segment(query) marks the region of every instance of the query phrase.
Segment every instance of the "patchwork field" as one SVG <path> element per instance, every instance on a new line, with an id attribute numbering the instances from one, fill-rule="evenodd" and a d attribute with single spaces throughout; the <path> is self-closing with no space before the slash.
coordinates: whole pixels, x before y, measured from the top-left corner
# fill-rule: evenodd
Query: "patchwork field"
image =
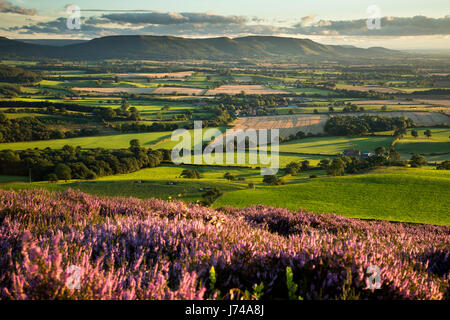
<path id="1" fill-rule="evenodd" d="M 212 90 L 208 90 L 207 95 L 217 95 L 222 94 L 235 95 L 240 94 L 243 92 L 246 94 L 253 95 L 284 94 L 288 94 L 288 92 L 283 90 L 278 90 L 272 89 L 262 85 L 224 85 L 220 87 Z"/>
<path id="2" fill-rule="evenodd" d="M 374 48 L 365 49 L 319 45 L 310 40 L 251 36 L 238 38 L 186 39 L 176 36 L 121 36 L 79 43 L 69 55 L 68 48 L 33 47 L 0 37 L 0 56 L 14 58 L 0 62 L 0 300 L 45 299 L 228 300 L 409 300 L 450 299 L 450 171 L 446 160 L 450 160 L 450 59 L 445 55 L 403 53 Z M 231 133 L 226 130 L 280 130 L 280 147 L 248 144 L 238 152 L 233 144 L 214 146 L 212 139 Z M 163 29 L 181 29 L 196 24 L 218 28 L 238 22 L 241 17 L 169 12 L 171 21 Z M 99 14 L 92 22 L 123 22 L 122 29 L 138 30 L 141 18 L 126 8 L 127 13 Z M 80 289 L 69 289 L 69 269 L 75 266 L 81 269 Z M 369 291 L 370 268 L 380 267 L 380 289 Z M 387 150 L 370 156 L 341 157 L 346 148 L 373 153 L 381 146 Z M 202 138 L 191 129 L 175 138 L 174 130 L 193 127 L 202 120 Z M 257 16 L 243 23 L 255 27 Z M 158 13 L 153 20 L 168 20 Z M 15 0 L 11 10 L 21 11 Z M 400 128 L 408 128 L 405 135 L 398 134 Z M 55 39 L 36 42 L 58 43 Z"/>
<path id="3" fill-rule="evenodd" d="M 84 88 L 78 87 L 74 87 L 73 90 L 83 92 L 92 92 L 106 94 L 122 93 L 139 94 L 150 94 L 154 92 L 156 88 L 149 87 L 137 88 L 122 87 L 106 88 L 100 88 L 88 87 Z"/>
<path id="4" fill-rule="evenodd" d="M 115 75 L 121 78 L 156 78 L 158 79 L 163 78 L 178 79 L 182 80 L 186 78 L 187 77 L 191 76 L 195 73 L 192 71 L 187 71 L 183 72 L 161 73 L 135 73 L 117 74 Z"/>

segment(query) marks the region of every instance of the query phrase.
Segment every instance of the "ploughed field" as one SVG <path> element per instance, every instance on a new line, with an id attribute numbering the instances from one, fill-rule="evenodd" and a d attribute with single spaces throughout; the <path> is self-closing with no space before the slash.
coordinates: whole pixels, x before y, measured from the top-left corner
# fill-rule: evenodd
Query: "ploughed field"
<path id="1" fill-rule="evenodd" d="M 316 134 L 324 132 L 325 125 L 329 117 L 326 115 L 288 115 L 284 116 L 273 116 L 251 117 L 245 117 L 237 119 L 233 124 L 236 130 L 240 129 L 244 130 L 251 129 L 257 130 L 264 129 L 270 130 L 271 129 L 280 129 L 280 136 L 285 137 L 296 133 L 302 131 L 307 134 L 309 133 Z"/>
<path id="2" fill-rule="evenodd" d="M 287 137 L 295 134 L 301 130 L 306 134 L 317 134 L 324 133 L 325 125 L 330 115 L 322 114 L 297 114 L 295 115 L 269 116 L 247 117 L 238 118 L 233 124 L 235 129 L 243 129 L 241 130 L 253 129 L 257 130 L 262 129 L 280 129 L 280 137 Z M 415 125 L 425 126 L 429 126 L 445 124 L 450 124 L 450 117 L 445 114 L 429 112 L 403 112 L 377 112 L 347 113 L 339 114 L 339 116 L 351 116 L 374 115 L 393 117 L 407 117 L 414 121 Z"/>
<path id="3" fill-rule="evenodd" d="M 234 298 L 288 299 L 300 297 L 304 299 L 449 299 L 450 231 L 449 226 L 413 225 L 380 221 L 364 221 L 337 216 L 259 206 L 242 209 L 227 208 L 214 210 L 181 202 L 168 202 L 154 199 L 142 200 L 131 198 L 102 198 L 69 190 L 61 193 L 52 193 L 42 190 L 17 192 L 0 190 L 0 247 L 3 253 L 0 258 L 0 298 L 7 299 L 228 299 L 233 288 Z M 372 266 L 380 267 L 380 289 L 373 291 L 367 288 L 367 269 Z M 78 270 L 79 289 L 71 289 L 74 279 L 71 270 Z M 293 283 L 288 286 L 286 279 L 288 266 L 293 272 Z"/>

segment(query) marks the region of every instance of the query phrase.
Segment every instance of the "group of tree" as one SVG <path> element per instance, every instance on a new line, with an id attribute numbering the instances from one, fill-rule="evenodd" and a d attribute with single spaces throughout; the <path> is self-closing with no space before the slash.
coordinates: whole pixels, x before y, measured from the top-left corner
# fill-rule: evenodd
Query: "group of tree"
<path id="1" fill-rule="evenodd" d="M 237 177 L 234 175 L 228 172 L 227 171 L 224 175 L 224 179 L 225 179 L 231 182 L 232 181 L 237 181 L 235 180 L 241 181 L 245 181 L 245 178 L 241 177 Z"/>
<path id="2" fill-rule="evenodd" d="M 0 85 L 0 94 L 9 98 L 13 98 L 19 96 L 21 93 L 22 95 L 22 90 L 21 86 L 15 84 L 11 84 L 5 83 Z"/>
<path id="3" fill-rule="evenodd" d="M 280 137 L 280 143 L 287 142 L 300 139 L 315 137 L 321 137 L 326 136 L 328 135 L 324 133 L 320 133 L 314 134 L 312 132 L 308 132 L 306 135 L 304 131 L 300 131 L 295 134 L 296 135 L 292 134 L 284 137 Z"/>
<path id="4" fill-rule="evenodd" d="M 409 163 L 411 167 L 418 168 L 427 165 L 426 159 L 423 155 L 415 154 L 412 156 L 410 161 L 402 161 L 399 153 L 392 148 L 387 151 L 383 146 L 376 149 L 376 155 L 365 159 L 361 159 L 356 157 L 340 156 L 342 157 L 335 158 L 331 161 L 327 159 L 322 160 L 318 166 L 327 171 L 328 175 L 336 176 L 340 176 L 345 173 L 352 174 L 383 166 L 405 166 Z"/>
<path id="5" fill-rule="evenodd" d="M 56 115 L 64 115 L 69 113 L 67 112 L 82 112 L 84 116 L 93 118 L 99 121 L 104 120 L 110 121 L 115 120 L 123 121 L 124 120 L 136 121 L 140 119 L 140 115 L 138 111 L 135 107 L 124 108 L 124 105 L 118 108 L 114 109 L 110 107 L 96 107 L 84 105 L 64 103 L 55 103 L 44 101 L 36 101 L 32 102 L 24 101 L 0 101 L 0 109 L 22 108 L 26 109 L 31 108 L 41 110 L 41 113 Z"/>
<path id="6" fill-rule="evenodd" d="M 0 151 L 0 174 L 5 175 L 31 176 L 32 181 L 41 181 L 46 180 L 51 181 L 77 179 L 95 179 L 96 177 L 127 173 L 136 171 L 145 168 L 150 168 L 158 166 L 161 162 L 170 160 L 170 150 L 152 150 L 141 147 L 138 140 L 131 140 L 129 149 L 108 150 L 100 148 L 96 149 L 88 149 L 84 150 L 79 147 L 75 147 L 67 145 L 61 149 L 55 150 L 50 148 L 42 149 L 31 149 L 19 151 L 5 150 Z"/>
<path id="7" fill-rule="evenodd" d="M 214 188 L 209 190 L 202 195 L 203 199 L 202 204 L 205 206 L 209 206 L 213 204 L 222 194 L 222 193 L 218 188 Z"/>
<path id="8" fill-rule="evenodd" d="M 271 186 L 284 185 L 284 180 L 275 175 L 265 175 L 263 179 L 263 182 L 268 185 Z"/>
<path id="9" fill-rule="evenodd" d="M 446 160 L 441 163 L 437 165 L 436 169 L 439 170 L 450 170 L 450 160 Z"/>
<path id="10" fill-rule="evenodd" d="M 69 138 L 88 136 L 93 136 L 99 133 L 98 129 L 94 128 L 86 128 L 64 131 L 56 129 L 50 129 L 45 123 L 34 117 L 29 117 L 13 119 L 8 119 L 4 113 L 0 112 L 0 142 L 13 142 L 32 141 Z"/>
<path id="11" fill-rule="evenodd" d="M 200 173 L 197 170 L 193 169 L 186 169 L 182 171 L 181 176 L 182 177 L 188 179 L 200 179 L 201 177 Z"/>
<path id="12" fill-rule="evenodd" d="M 430 138 L 432 135 L 432 131 L 429 129 L 428 129 L 424 131 L 424 135 L 428 138 Z M 412 137 L 417 138 L 419 135 L 418 131 L 414 129 L 412 130 L 411 131 L 411 136 L 414 136 Z"/>
<path id="13" fill-rule="evenodd" d="M 394 130 L 400 129 L 402 132 L 406 132 L 406 128 L 414 127 L 414 123 L 411 119 L 404 117 L 386 117 L 378 115 L 377 116 L 367 115 L 361 116 L 335 116 L 330 118 L 325 125 L 325 130 L 328 134 L 336 136 L 352 136 L 365 135 L 370 133 Z"/>
<path id="14" fill-rule="evenodd" d="M 392 149 L 387 151 L 382 147 L 383 151 L 379 152 L 375 155 L 371 157 L 363 159 L 356 157 L 343 156 L 335 158 L 331 161 L 327 159 L 322 160 L 319 165 L 324 169 L 327 170 L 327 174 L 333 176 L 340 176 L 344 174 L 344 173 L 353 174 L 366 171 L 372 169 L 376 167 L 389 166 L 406 166 L 408 162 L 400 160 L 400 154 L 396 151 Z"/>
<path id="15" fill-rule="evenodd" d="M 15 67 L 3 65 L 0 65 L 0 82 L 18 83 L 23 84 L 32 84 L 41 81 L 42 77 L 38 74 L 34 72 Z"/>
<path id="16" fill-rule="evenodd" d="M 307 171 L 311 169 L 311 166 L 309 161 L 307 160 L 303 160 L 305 161 L 297 162 L 291 162 L 286 166 L 285 170 L 284 170 L 286 174 L 293 175 L 297 175 L 299 171 L 300 172 L 303 171 Z"/>
<path id="17" fill-rule="evenodd" d="M 426 158 L 422 155 L 418 154 L 414 154 L 409 162 L 411 167 L 415 168 L 419 168 L 423 166 L 427 165 L 427 163 Z"/>
<path id="18" fill-rule="evenodd" d="M 154 122 L 150 125 L 142 124 L 135 122 L 131 122 L 133 123 L 123 123 L 113 127 L 119 131 L 124 133 L 133 132 L 157 132 L 172 131 L 177 129 L 181 126 L 177 123 L 163 122 Z"/>

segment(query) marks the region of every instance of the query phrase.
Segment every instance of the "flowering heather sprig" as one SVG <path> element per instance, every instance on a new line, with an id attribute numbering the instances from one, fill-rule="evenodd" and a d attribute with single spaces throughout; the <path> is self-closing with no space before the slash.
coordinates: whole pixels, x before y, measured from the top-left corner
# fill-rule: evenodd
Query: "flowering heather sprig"
<path id="1" fill-rule="evenodd" d="M 292 270 L 291 286 L 297 285 L 296 295 L 309 299 L 449 299 L 450 241 L 450 226 L 414 225 L 381 221 L 365 221 L 332 215 L 318 214 L 259 206 L 242 209 L 225 208 L 216 210 L 177 201 L 141 200 L 130 198 L 103 198 L 69 190 L 58 194 L 42 190 L 21 191 L 0 191 L 0 298 L 7 299 L 204 299 L 218 297 L 217 291 L 227 298 L 231 289 L 252 292 L 256 285 L 262 284 L 260 295 L 263 299 L 290 298 L 286 278 L 286 269 Z M 367 268 L 373 264 L 381 269 L 381 288 L 373 291 L 366 289 Z M 71 265 L 79 268 L 80 289 L 69 287 L 68 282 L 72 276 L 69 272 Z M 212 266 L 215 271 L 215 284 L 210 286 Z"/>

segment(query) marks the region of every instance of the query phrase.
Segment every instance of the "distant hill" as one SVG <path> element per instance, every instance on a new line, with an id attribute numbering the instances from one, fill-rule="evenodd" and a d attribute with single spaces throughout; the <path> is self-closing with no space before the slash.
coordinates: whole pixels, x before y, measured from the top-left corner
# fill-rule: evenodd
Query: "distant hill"
<path id="1" fill-rule="evenodd" d="M 82 40 L 62 39 L 15 39 L 18 41 L 31 44 L 54 46 L 58 47 L 87 42 L 89 40 Z"/>
<path id="2" fill-rule="evenodd" d="M 177 59 L 203 59 L 212 60 L 221 59 L 228 60 L 232 59 L 253 58 L 273 59 L 288 57 L 346 58 L 368 58 L 401 55 L 401 52 L 378 47 L 365 49 L 349 46 L 323 45 L 308 39 L 302 39 L 267 36 L 251 36 L 232 39 L 227 37 L 202 39 L 192 39 L 168 36 L 109 36 L 73 44 L 61 43 L 56 44 L 54 40 L 45 42 L 27 43 L 0 37 L 0 57 L 41 57 L 71 59 L 98 59 L 115 58 L 172 60 Z"/>

